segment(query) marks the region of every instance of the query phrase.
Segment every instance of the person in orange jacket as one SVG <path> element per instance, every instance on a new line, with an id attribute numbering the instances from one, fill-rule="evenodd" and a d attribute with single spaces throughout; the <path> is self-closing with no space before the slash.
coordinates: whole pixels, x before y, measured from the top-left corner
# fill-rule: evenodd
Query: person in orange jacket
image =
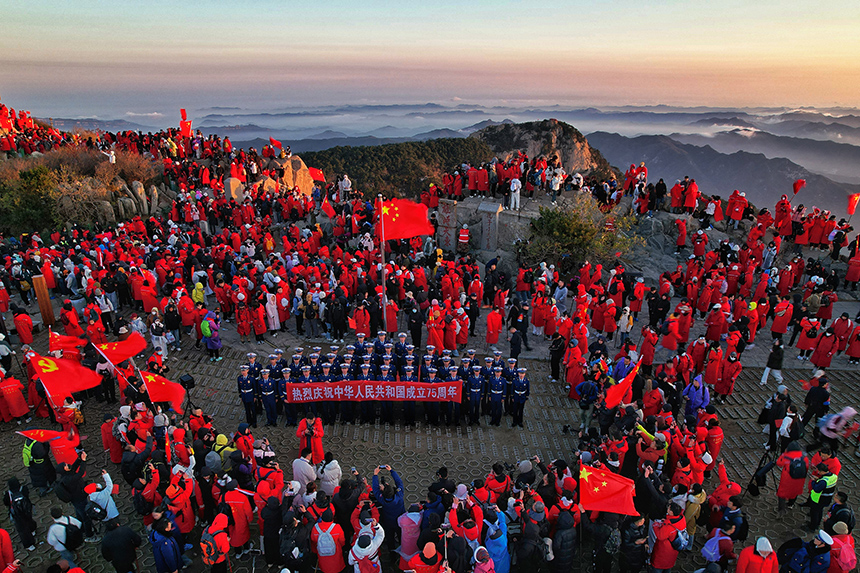
<path id="1" fill-rule="evenodd" d="M 777 573 L 779 569 L 779 565 L 776 552 L 773 549 L 769 541 L 766 537 L 759 537 L 754 545 L 750 545 L 742 550 L 738 558 L 736 569 L 736 573 Z"/>

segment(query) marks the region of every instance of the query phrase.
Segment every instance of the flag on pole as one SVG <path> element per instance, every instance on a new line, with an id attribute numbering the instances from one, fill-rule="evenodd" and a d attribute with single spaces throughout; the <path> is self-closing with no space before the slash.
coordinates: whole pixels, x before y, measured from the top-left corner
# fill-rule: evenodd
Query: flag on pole
<path id="1" fill-rule="evenodd" d="M 94 371 L 84 367 L 80 363 L 67 359 L 57 359 L 36 355 L 31 361 L 37 376 L 41 381 L 46 391 L 50 396 L 55 405 L 59 405 L 54 398 L 64 398 L 78 392 L 98 386 L 101 382 L 101 376 Z"/>
<path id="2" fill-rule="evenodd" d="M 332 221 L 335 217 L 335 211 L 331 205 L 328 199 L 328 194 L 326 193 L 322 202 L 321 209 Z"/>
<path id="3" fill-rule="evenodd" d="M 182 408 L 186 393 L 181 384 L 169 380 L 162 376 L 146 371 L 140 371 L 144 385 L 149 394 L 150 398 L 152 402 L 170 402 L 172 408 L 178 413 L 182 414 Z"/>
<path id="4" fill-rule="evenodd" d="M 857 206 L 860 201 L 860 193 L 856 193 L 849 196 L 848 200 L 848 204 L 847 213 L 852 216 L 854 215 Z"/>
<path id="5" fill-rule="evenodd" d="M 192 135 L 192 121 L 188 120 L 189 121 L 184 120 L 180 122 L 180 132 L 182 136 L 190 138 Z"/>
<path id="6" fill-rule="evenodd" d="M 806 180 L 802 179 L 797 179 L 793 184 L 793 191 L 795 195 L 805 186 L 806 186 Z"/>
<path id="7" fill-rule="evenodd" d="M 271 146 L 279 149 L 282 149 L 283 147 L 281 142 L 271 137 L 269 137 L 269 141 Z"/>
<path id="8" fill-rule="evenodd" d="M 347 320 L 349 329 L 354 331 L 356 328 L 356 322 L 354 318 L 348 317 Z"/>
<path id="9" fill-rule="evenodd" d="M 180 110 L 181 118 L 182 121 L 186 121 L 187 119 L 187 112 L 185 108 L 181 108 Z"/>
<path id="10" fill-rule="evenodd" d="M 48 442 L 62 437 L 66 432 L 41 429 L 30 429 L 32 430 L 16 431 L 16 433 L 27 438 L 40 442 Z"/>
<path id="11" fill-rule="evenodd" d="M 427 216 L 428 206 L 403 199 L 393 199 L 382 203 L 377 232 L 383 237 L 382 230 L 383 226 L 385 230 L 384 236 L 385 240 L 391 240 L 409 238 L 421 235 L 431 235 L 436 231 Z"/>
<path id="12" fill-rule="evenodd" d="M 148 345 L 146 341 L 138 332 L 133 332 L 126 340 L 117 342 L 97 344 L 96 347 L 106 359 L 115 365 L 120 363 L 144 351 Z"/>
<path id="13" fill-rule="evenodd" d="M 580 469 L 580 502 L 583 508 L 587 510 L 603 511 L 625 515 L 638 515 L 633 502 L 633 497 L 635 489 L 633 480 L 613 473 L 604 469 L 585 466 Z"/>
<path id="14" fill-rule="evenodd" d="M 631 371 L 619 382 L 607 389 L 605 399 L 606 407 L 610 409 L 622 403 L 625 396 L 631 391 L 633 381 L 638 373 L 642 360 L 641 357 Z"/>
<path id="15" fill-rule="evenodd" d="M 62 335 L 51 330 L 49 333 L 49 352 L 62 351 L 75 351 L 82 346 L 86 345 L 87 341 L 74 336 Z"/>
<path id="16" fill-rule="evenodd" d="M 316 182 L 320 182 L 325 183 L 326 181 L 323 171 L 317 168 L 309 167 L 308 170 L 312 178 Z"/>

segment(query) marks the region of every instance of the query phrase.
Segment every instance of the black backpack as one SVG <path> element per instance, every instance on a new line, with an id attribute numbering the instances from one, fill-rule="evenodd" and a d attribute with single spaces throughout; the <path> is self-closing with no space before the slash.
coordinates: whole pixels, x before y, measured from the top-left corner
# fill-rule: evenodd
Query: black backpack
<path id="1" fill-rule="evenodd" d="M 58 480 L 55 485 L 55 492 L 59 500 L 66 503 L 70 503 L 72 499 L 70 493 L 62 480 Z"/>
<path id="2" fill-rule="evenodd" d="M 663 335 L 668 335 L 670 331 L 668 320 L 661 325 L 660 332 Z"/>
<path id="3" fill-rule="evenodd" d="M 793 458 L 789 464 L 788 471 L 789 476 L 793 479 L 803 479 L 807 477 L 808 472 L 807 465 L 807 461 L 805 456 L 800 456 L 802 457 Z"/>
<path id="4" fill-rule="evenodd" d="M 66 535 L 64 545 L 67 550 L 73 552 L 84 544 L 84 536 L 81 529 L 73 524 L 72 523 L 62 524 L 63 528 L 64 527 Z"/>
<path id="5" fill-rule="evenodd" d="M 296 538 L 297 532 L 295 529 L 289 529 L 286 527 L 282 527 L 280 532 L 279 547 L 281 556 L 291 560 L 300 560 L 304 555 L 298 546 Z M 293 555 L 293 551 L 298 548 L 298 556 Z"/>
<path id="6" fill-rule="evenodd" d="M 85 508 L 85 514 L 92 520 L 98 522 L 104 521 L 107 517 L 107 513 L 106 509 L 91 499 L 87 501 Z"/>
<path id="7" fill-rule="evenodd" d="M 743 514 L 741 514 L 742 519 L 740 525 L 737 529 L 735 535 L 737 541 L 743 542 L 747 540 L 749 531 L 749 523 L 747 517 Z"/>
<path id="8" fill-rule="evenodd" d="M 828 295 L 824 295 L 821 299 L 821 307 L 829 307 L 831 304 L 831 300 Z"/>
<path id="9" fill-rule="evenodd" d="M 136 489 L 135 488 L 133 496 L 133 505 L 136 513 L 143 516 L 150 515 L 154 508 L 154 504 L 143 497 L 142 490 Z"/>
<path id="10" fill-rule="evenodd" d="M 10 511 L 13 516 L 19 519 L 32 516 L 32 512 L 33 506 L 31 500 L 23 495 L 22 490 L 17 490 L 19 491 L 9 493 L 10 499 Z"/>
<path id="11" fill-rule="evenodd" d="M 806 336 L 810 338 L 816 338 L 818 335 L 818 331 L 817 327 L 810 327 L 806 332 Z"/>

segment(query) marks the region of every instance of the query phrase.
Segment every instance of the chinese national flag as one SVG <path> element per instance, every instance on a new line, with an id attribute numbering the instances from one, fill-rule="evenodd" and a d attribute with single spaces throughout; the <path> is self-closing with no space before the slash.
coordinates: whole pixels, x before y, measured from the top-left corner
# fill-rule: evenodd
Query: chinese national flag
<path id="1" fill-rule="evenodd" d="M 169 402 L 174 410 L 178 413 L 182 414 L 182 408 L 185 397 L 185 390 L 181 384 L 171 381 L 159 375 L 145 371 L 140 371 L 143 377 L 143 381 L 152 402 Z"/>
<path id="2" fill-rule="evenodd" d="M 78 348 L 86 345 L 86 340 L 81 339 L 73 336 L 62 335 L 53 331 L 50 331 L 49 336 L 49 352 L 61 351 L 77 351 Z"/>
<path id="3" fill-rule="evenodd" d="M 48 442 L 59 438 L 66 434 L 66 432 L 40 429 L 31 429 L 33 430 L 17 431 L 16 433 L 27 438 L 40 442 Z"/>
<path id="4" fill-rule="evenodd" d="M 309 173 L 314 181 L 325 183 L 326 181 L 323 171 L 317 168 L 309 167 L 308 169 Z"/>
<path id="5" fill-rule="evenodd" d="M 356 322 L 354 318 L 352 318 L 348 317 L 347 320 L 349 329 L 354 330 L 356 329 Z"/>
<path id="6" fill-rule="evenodd" d="M 633 480 L 613 473 L 604 469 L 585 466 L 580 470 L 580 502 L 584 509 L 609 512 L 625 515 L 638 515 L 633 502 L 633 497 L 635 489 Z"/>
<path id="7" fill-rule="evenodd" d="M 384 236 L 385 240 L 406 239 L 421 235 L 432 235 L 435 231 L 427 216 L 428 206 L 403 199 L 393 199 L 381 204 L 380 224 L 382 228 L 378 228 L 381 237 L 383 227 L 385 231 Z"/>
<path id="8" fill-rule="evenodd" d="M 96 347 L 107 359 L 115 365 L 120 363 L 127 359 L 140 353 L 147 348 L 147 342 L 139 333 L 133 332 L 125 341 L 99 344 Z"/>
<path id="9" fill-rule="evenodd" d="M 55 405 L 62 404 L 62 399 L 75 393 L 98 386 L 101 382 L 101 377 L 94 371 L 83 367 L 80 363 L 67 359 L 57 359 L 35 355 L 31 362 L 36 372 L 36 376 L 40 379 Z"/>
<path id="10" fill-rule="evenodd" d="M 180 122 L 180 132 L 183 137 L 192 137 L 192 121 L 188 120 L 184 120 Z"/>
<path id="11" fill-rule="evenodd" d="M 279 149 L 282 149 L 283 147 L 281 142 L 271 137 L 269 137 L 269 141 L 271 146 Z"/>
<path id="12" fill-rule="evenodd" d="M 806 185 L 806 180 L 802 179 L 797 179 L 793 184 L 793 191 L 795 195 Z"/>
<path id="13" fill-rule="evenodd" d="M 331 219 L 335 219 L 335 211 L 331 205 L 328 199 L 328 195 L 326 194 L 323 201 L 321 206 L 321 210 Z"/>
<path id="14" fill-rule="evenodd" d="M 619 382 L 607 389 L 605 401 L 607 408 L 612 408 L 619 405 L 624 401 L 624 397 L 629 393 L 631 393 L 632 383 L 636 376 L 639 370 L 641 362 L 641 358 L 631 371 Z"/>
<path id="15" fill-rule="evenodd" d="M 854 215 L 857 206 L 860 201 L 860 193 L 856 193 L 849 196 L 848 203 L 847 213 L 852 216 Z"/>
<path id="16" fill-rule="evenodd" d="M 187 119 L 187 112 L 185 108 L 181 108 L 180 110 L 181 118 L 182 121 L 186 121 Z"/>

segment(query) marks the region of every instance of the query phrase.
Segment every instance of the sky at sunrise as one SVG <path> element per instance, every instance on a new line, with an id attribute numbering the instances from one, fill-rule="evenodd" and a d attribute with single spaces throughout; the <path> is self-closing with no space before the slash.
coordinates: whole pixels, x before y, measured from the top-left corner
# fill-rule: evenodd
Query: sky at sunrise
<path id="1" fill-rule="evenodd" d="M 0 99 L 11 104 L 25 103 L 41 115 L 127 117 L 181 107 L 242 106 L 259 110 L 290 106 L 353 103 L 460 102 L 584 105 L 837 106 L 860 107 L 860 2 L 849 0 L 808 1 L 804 0 L 684 0 L 521 1 L 421 2 L 383 0 L 307 2 L 267 1 L 195 1 L 169 2 L 0 0 Z"/>

